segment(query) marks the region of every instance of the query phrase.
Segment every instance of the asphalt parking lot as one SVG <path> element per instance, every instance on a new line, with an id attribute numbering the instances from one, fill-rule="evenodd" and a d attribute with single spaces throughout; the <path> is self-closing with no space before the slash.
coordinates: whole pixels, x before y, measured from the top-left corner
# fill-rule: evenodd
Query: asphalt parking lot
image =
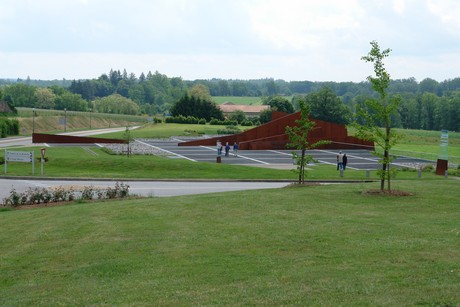
<path id="1" fill-rule="evenodd" d="M 231 149 L 229 157 L 221 156 L 221 163 L 227 164 L 246 165 L 254 165 L 278 168 L 293 168 L 292 150 L 240 150 L 237 158 L 233 154 Z M 178 146 L 179 142 L 184 140 L 177 138 L 176 139 L 160 140 L 154 139 L 141 141 L 145 144 L 162 150 L 170 154 L 167 156 L 172 159 L 187 159 L 191 161 L 216 163 L 217 151 L 214 146 Z M 358 170 L 371 170 L 378 169 L 378 158 L 373 156 L 370 151 L 364 150 L 344 150 L 342 152 L 347 154 L 348 158 L 347 168 Z M 318 150 L 309 150 L 307 153 L 320 163 L 332 165 L 336 166 L 336 157 L 339 150 Z M 391 165 L 398 167 L 415 167 L 421 164 L 434 163 L 431 161 L 400 156 Z"/>

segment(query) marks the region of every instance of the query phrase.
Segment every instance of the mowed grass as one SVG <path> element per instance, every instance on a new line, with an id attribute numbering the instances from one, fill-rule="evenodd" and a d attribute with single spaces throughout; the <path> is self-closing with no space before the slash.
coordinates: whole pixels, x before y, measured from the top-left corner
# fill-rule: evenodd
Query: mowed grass
<path id="1" fill-rule="evenodd" d="M 405 136 L 395 147 L 394 152 L 398 155 L 409 155 L 431 160 L 436 160 L 440 152 L 440 144 L 441 132 L 439 131 L 411 130 L 400 129 L 396 130 Z M 460 132 L 449 132 L 448 137 L 448 157 L 449 161 L 456 164 L 460 164 Z"/>
<path id="2" fill-rule="evenodd" d="M 391 197 L 362 195 L 363 190 L 377 188 L 378 184 L 355 184 L 297 187 L 281 189 L 162 198 L 134 199 L 94 203 L 81 203 L 49 208 L 0 212 L 0 305 L 24 306 L 37 305 L 248 305 L 399 306 L 417 305 L 428 306 L 456 306 L 460 304 L 460 237 L 459 182 L 452 179 L 433 181 L 405 181 L 398 183 L 401 188 L 415 194 L 407 197 Z"/>
<path id="3" fill-rule="evenodd" d="M 219 130 L 224 130 L 227 126 L 219 125 L 210 125 L 188 124 L 159 123 L 157 124 L 148 124 L 130 131 L 130 135 L 134 138 L 166 138 L 178 136 L 194 136 L 199 137 L 203 135 L 217 135 Z M 121 132 L 107 133 L 98 135 L 98 137 L 124 139 L 126 130 Z M 240 131 L 244 131 L 253 127 L 243 126 L 239 126 Z"/>
<path id="4" fill-rule="evenodd" d="M 212 99 L 218 104 L 222 104 L 226 102 L 230 102 L 237 105 L 261 105 L 262 103 L 261 97 L 254 97 L 246 96 L 242 97 L 236 96 L 213 96 Z"/>
<path id="5" fill-rule="evenodd" d="M 97 154 L 97 156 L 80 147 L 52 147 L 46 149 L 46 156 L 48 160 L 44 165 L 44 177 L 51 177 L 64 178 L 68 177 L 91 178 L 130 179 L 175 179 L 179 180 L 190 179 L 295 179 L 295 174 L 288 170 L 281 170 L 212 163 L 201 163 L 180 159 L 149 155 L 133 155 L 129 157 L 125 155 L 111 155 L 94 146 L 90 150 Z M 32 168 L 31 163 L 11 162 L 7 165 L 7 176 L 32 176 Z M 40 147 L 21 148 L 21 151 L 34 151 L 35 157 L 40 157 Z M 38 158 L 35 163 L 35 176 L 40 176 L 40 164 Z M 4 156 L 4 152 L 0 152 L 0 156 Z M 2 171 L 0 178 L 5 175 Z"/>
<path id="6" fill-rule="evenodd" d="M 103 178 L 123 181 L 127 179 L 172 179 L 176 180 L 195 179 L 230 180 L 283 180 L 296 181 L 298 176 L 295 170 L 289 169 L 275 169 L 263 167 L 235 165 L 225 164 L 225 159 L 238 159 L 233 157 L 225 158 L 223 163 L 192 162 L 185 159 L 171 158 L 167 156 L 139 155 L 111 155 L 96 147 L 90 147 L 90 151 L 78 146 L 76 147 L 51 147 L 46 150 L 47 161 L 44 165 L 43 177 L 64 178 Z M 378 180 L 377 170 L 369 172 L 369 178 L 366 170 L 357 170 L 347 169 L 342 178 L 334 165 L 317 164 L 309 166 L 306 175 L 306 180 Z M 7 165 L 7 176 L 32 176 L 32 163 L 10 162 Z M 397 173 L 397 179 L 418 180 L 435 180 L 444 178 L 430 173 L 424 173 L 420 179 L 416 170 L 410 171 L 401 171 Z M 40 146 L 31 148 L 21 148 L 20 151 L 33 151 L 36 158 L 34 176 L 41 177 L 39 160 L 40 154 Z M 0 151 L 0 157 L 4 157 L 4 151 Z M 392 188 L 397 188 L 396 181 Z M 3 171 L 0 178 L 6 175 Z"/>

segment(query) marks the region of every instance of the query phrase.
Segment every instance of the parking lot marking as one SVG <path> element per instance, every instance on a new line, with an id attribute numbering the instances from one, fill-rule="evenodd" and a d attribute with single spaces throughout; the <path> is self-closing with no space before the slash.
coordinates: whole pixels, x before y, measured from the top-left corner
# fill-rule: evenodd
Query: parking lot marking
<path id="1" fill-rule="evenodd" d="M 270 163 L 255 159 L 244 156 L 245 155 L 238 154 L 238 156 L 234 158 L 241 158 L 245 159 L 259 163 L 267 165 L 270 165 Z M 200 147 L 212 150 L 213 151 L 217 150 L 215 149 L 210 147 L 204 146 L 200 146 Z"/>
<path id="2" fill-rule="evenodd" d="M 292 155 L 291 153 L 287 153 L 274 150 L 267 150 L 267 151 L 283 155 L 293 156 Z"/>
<path id="3" fill-rule="evenodd" d="M 177 154 L 175 153 L 161 148 L 144 142 L 137 140 L 135 140 L 135 141 L 147 146 L 149 146 L 156 149 L 163 151 L 172 155 L 180 157 L 188 160 L 193 162 L 197 162 L 196 160 L 186 157 L 182 155 Z"/>

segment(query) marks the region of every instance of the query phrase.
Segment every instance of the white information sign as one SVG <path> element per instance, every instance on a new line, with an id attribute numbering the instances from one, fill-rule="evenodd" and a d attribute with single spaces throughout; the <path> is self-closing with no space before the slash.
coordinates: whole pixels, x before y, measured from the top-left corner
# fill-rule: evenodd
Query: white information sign
<path id="1" fill-rule="evenodd" d="M 21 162 L 32 163 L 32 175 L 34 175 L 34 152 L 11 151 L 6 150 L 5 151 L 5 156 L 4 171 L 5 175 L 7 171 L 7 162 Z"/>
<path id="2" fill-rule="evenodd" d="M 6 161 L 11 162 L 32 162 L 33 160 L 34 153 L 32 152 L 11 151 L 6 151 Z"/>

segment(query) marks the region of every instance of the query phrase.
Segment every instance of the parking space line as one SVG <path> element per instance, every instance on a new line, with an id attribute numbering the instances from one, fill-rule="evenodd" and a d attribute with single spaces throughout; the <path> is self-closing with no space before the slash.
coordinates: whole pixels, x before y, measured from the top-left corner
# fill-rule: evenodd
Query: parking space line
<path id="1" fill-rule="evenodd" d="M 274 150 L 267 150 L 267 151 L 283 155 L 293 156 L 292 155 L 291 153 L 287 153 Z"/>
<path id="2" fill-rule="evenodd" d="M 238 154 L 238 158 L 242 158 L 245 159 L 259 163 L 267 165 L 269 165 L 271 164 L 260 160 L 259 160 L 251 158 L 245 156 L 240 154 L 241 152 Z M 205 146 L 200 146 L 200 147 L 212 150 L 213 151 L 214 151 L 217 149 Z"/>
<path id="3" fill-rule="evenodd" d="M 173 155 L 186 159 L 193 162 L 197 162 L 196 160 L 186 157 L 182 155 L 177 154 L 175 153 L 161 148 L 144 142 L 137 140 L 134 141 L 137 142 L 138 142 L 144 145 L 149 146 L 158 150 L 160 150 Z"/>

